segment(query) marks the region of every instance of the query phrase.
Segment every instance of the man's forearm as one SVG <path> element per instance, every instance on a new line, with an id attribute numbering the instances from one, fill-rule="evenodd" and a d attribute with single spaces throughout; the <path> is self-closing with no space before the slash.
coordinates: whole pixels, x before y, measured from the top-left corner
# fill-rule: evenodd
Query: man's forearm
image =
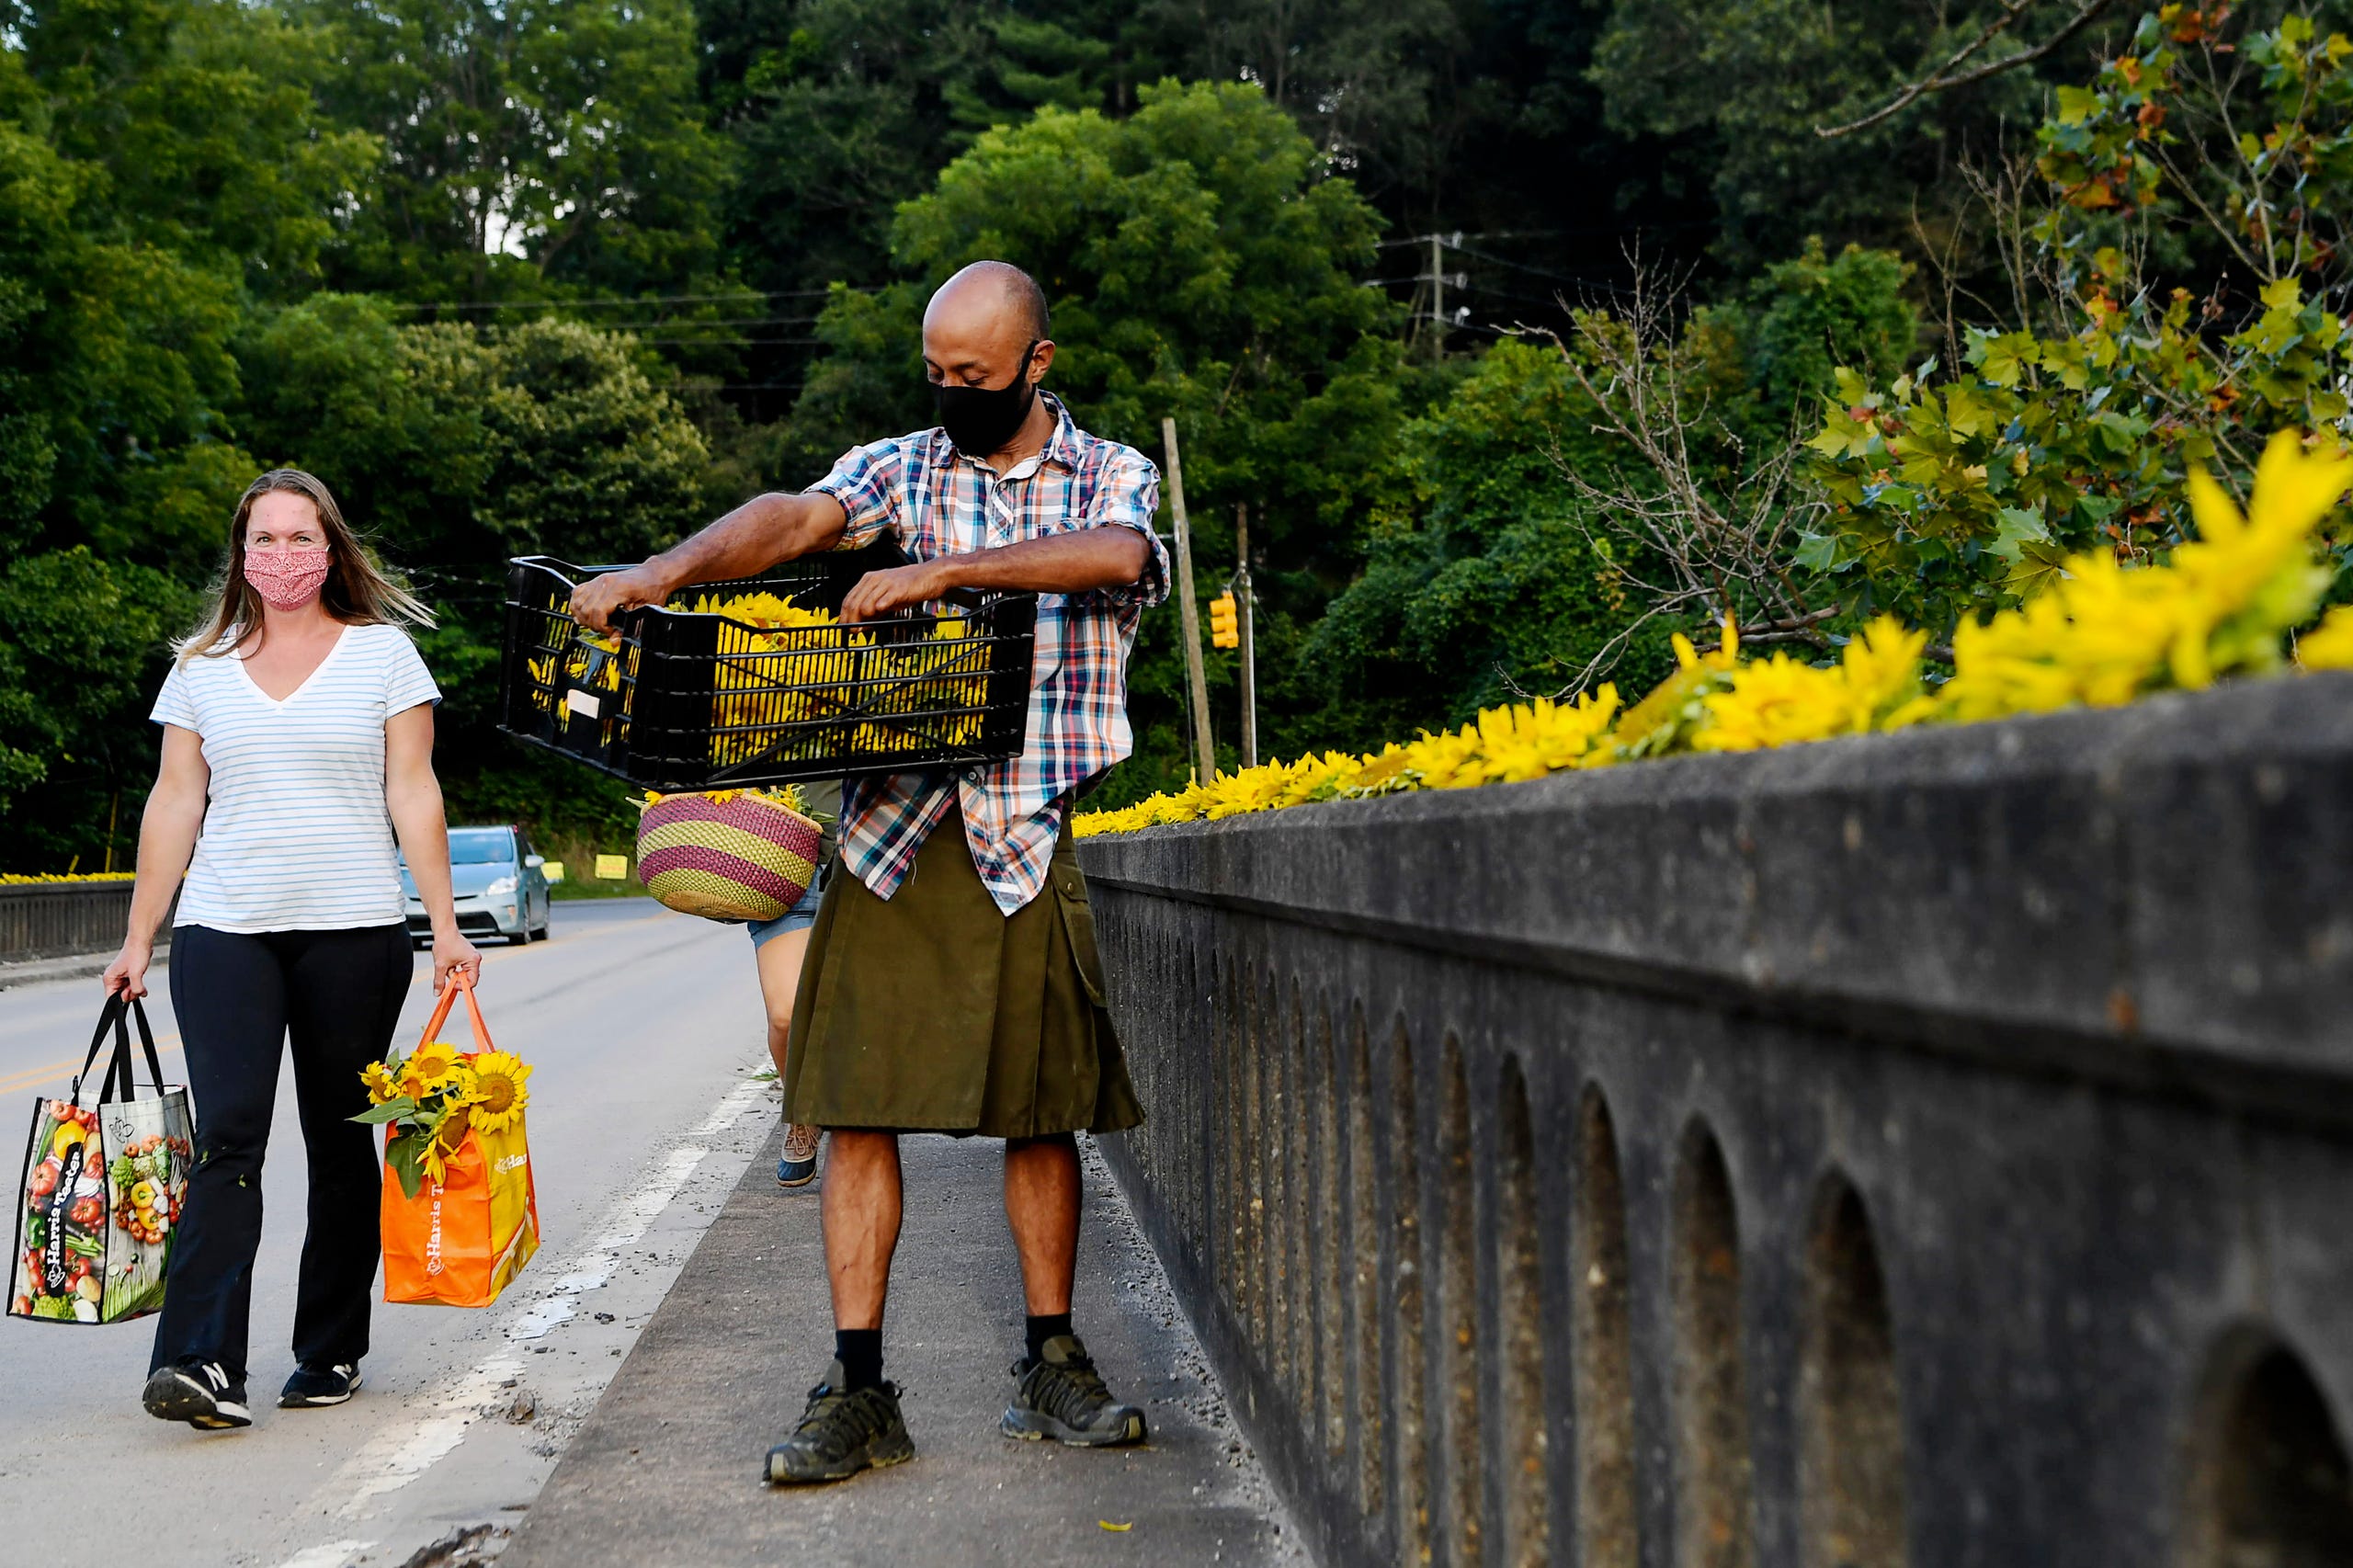
<path id="1" fill-rule="evenodd" d="M 645 562 L 661 583 L 664 596 L 698 583 L 754 576 L 781 562 L 833 549 L 842 536 L 846 519 L 841 505 L 827 494 L 788 494 L 772 493 L 754 498 L 680 543 Z"/>
<path id="2" fill-rule="evenodd" d="M 939 558 L 953 587 L 988 590 L 1023 590 L 1066 594 L 1132 585 L 1141 579 L 1151 558 L 1151 544 L 1139 530 L 1123 525 L 1099 527 L 1057 534 L 971 553 Z"/>

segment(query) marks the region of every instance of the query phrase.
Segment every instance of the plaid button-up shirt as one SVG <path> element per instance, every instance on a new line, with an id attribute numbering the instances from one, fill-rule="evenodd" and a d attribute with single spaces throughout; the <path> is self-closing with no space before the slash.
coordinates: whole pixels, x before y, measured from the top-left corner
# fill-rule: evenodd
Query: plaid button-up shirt
<path id="1" fill-rule="evenodd" d="M 961 803 L 970 853 L 983 882 L 1001 910 L 1012 915 L 1041 892 L 1071 792 L 1082 780 L 1130 755 L 1133 739 L 1126 711 L 1125 667 L 1143 609 L 1167 597 L 1168 560 L 1153 527 L 1158 501 L 1158 471 L 1141 452 L 1080 431 L 1058 399 L 1042 393 L 1056 421 L 1044 450 L 1002 474 L 957 450 L 939 427 L 852 449 L 813 490 L 836 497 L 848 517 L 841 549 L 869 544 L 887 529 L 917 562 L 1099 526 L 1133 528 L 1152 544 L 1142 579 L 1131 586 L 1039 596 L 1032 682 L 1023 754 L 995 765 L 857 778 L 846 789 L 838 834 L 844 863 L 876 894 L 888 900 L 905 877 L 922 843 L 952 805 Z"/>

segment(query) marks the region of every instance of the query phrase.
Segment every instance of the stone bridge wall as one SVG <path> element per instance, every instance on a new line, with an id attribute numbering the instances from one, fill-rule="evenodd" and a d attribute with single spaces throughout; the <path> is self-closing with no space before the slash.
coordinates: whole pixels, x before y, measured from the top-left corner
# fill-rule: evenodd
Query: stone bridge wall
<path id="1" fill-rule="evenodd" d="M 131 893 L 131 881 L 0 885 L 0 963 L 114 951 L 124 940 Z M 168 946 L 168 922 L 156 939 L 159 950 Z"/>
<path id="2" fill-rule="evenodd" d="M 2311 1568 L 2353 1562 L 2343 1437 L 2353 1419 L 2353 676 L 2317 676 L 2086 713 L 1559 777 L 1531 784 L 1324 806 L 1091 842 L 1084 847 L 1120 1025 L 1151 1123 L 1107 1144 L 1246 1422 L 1326 1563 L 1627 1567 Z"/>

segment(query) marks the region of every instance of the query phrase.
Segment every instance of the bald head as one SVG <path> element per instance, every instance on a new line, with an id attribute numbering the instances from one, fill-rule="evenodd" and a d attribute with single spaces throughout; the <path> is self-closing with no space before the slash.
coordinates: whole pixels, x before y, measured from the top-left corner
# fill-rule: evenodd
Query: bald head
<path id="1" fill-rule="evenodd" d="M 922 324 L 923 352 L 929 376 L 935 383 L 994 388 L 1011 385 L 1018 376 L 1040 381 L 1052 357 L 1051 346 L 1025 359 L 1026 351 L 1048 339 L 1048 312 L 1043 292 L 1027 272 L 1004 262 L 980 261 L 962 268 L 939 288 L 926 307 Z"/>
<path id="2" fill-rule="evenodd" d="M 1025 340 L 1042 340 L 1050 335 L 1049 310 L 1043 291 L 1029 273 L 1002 261 L 984 260 L 972 263 L 953 275 L 935 294 L 926 312 L 926 324 L 934 313 L 948 309 L 1008 312 L 1017 318 Z"/>

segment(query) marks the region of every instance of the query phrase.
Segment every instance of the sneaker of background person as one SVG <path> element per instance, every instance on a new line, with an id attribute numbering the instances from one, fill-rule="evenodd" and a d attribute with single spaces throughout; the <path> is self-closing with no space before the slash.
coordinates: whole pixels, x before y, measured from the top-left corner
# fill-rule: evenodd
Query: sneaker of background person
<path id="1" fill-rule="evenodd" d="M 817 1127 L 793 1124 L 787 1127 L 784 1139 L 783 1156 L 777 1166 L 777 1181 L 781 1187 L 791 1188 L 807 1185 L 815 1176 L 821 1133 Z"/>
<path id="2" fill-rule="evenodd" d="M 361 1385 L 361 1374 L 355 1365 L 338 1364 L 324 1368 L 301 1365 L 290 1377 L 282 1390 L 278 1403 L 280 1408 L 294 1409 L 331 1406 L 347 1402 Z"/>
<path id="3" fill-rule="evenodd" d="M 142 1392 L 142 1406 L 153 1416 L 167 1421 L 184 1421 L 197 1429 L 209 1430 L 245 1427 L 253 1425 L 243 1381 L 231 1380 L 217 1362 L 189 1362 L 159 1367 L 151 1375 Z"/>
<path id="4" fill-rule="evenodd" d="M 902 1415 L 895 1386 L 886 1381 L 865 1389 L 844 1392 L 848 1377 L 840 1360 L 829 1364 L 823 1382 L 810 1391 L 808 1406 L 791 1435 L 767 1455 L 765 1475 L 769 1484 L 801 1484 L 844 1480 L 863 1470 L 899 1464 L 915 1457 Z"/>
<path id="5" fill-rule="evenodd" d="M 1140 1409 L 1116 1402 L 1075 1335 L 1061 1335 L 1046 1340 L 1037 1358 L 1025 1358 L 1011 1368 L 1018 1381 L 1014 1402 L 1005 1412 L 1000 1426 L 1006 1435 L 1029 1441 L 1052 1439 L 1074 1447 L 1115 1447 L 1142 1442 L 1146 1437 L 1146 1421 Z"/>

